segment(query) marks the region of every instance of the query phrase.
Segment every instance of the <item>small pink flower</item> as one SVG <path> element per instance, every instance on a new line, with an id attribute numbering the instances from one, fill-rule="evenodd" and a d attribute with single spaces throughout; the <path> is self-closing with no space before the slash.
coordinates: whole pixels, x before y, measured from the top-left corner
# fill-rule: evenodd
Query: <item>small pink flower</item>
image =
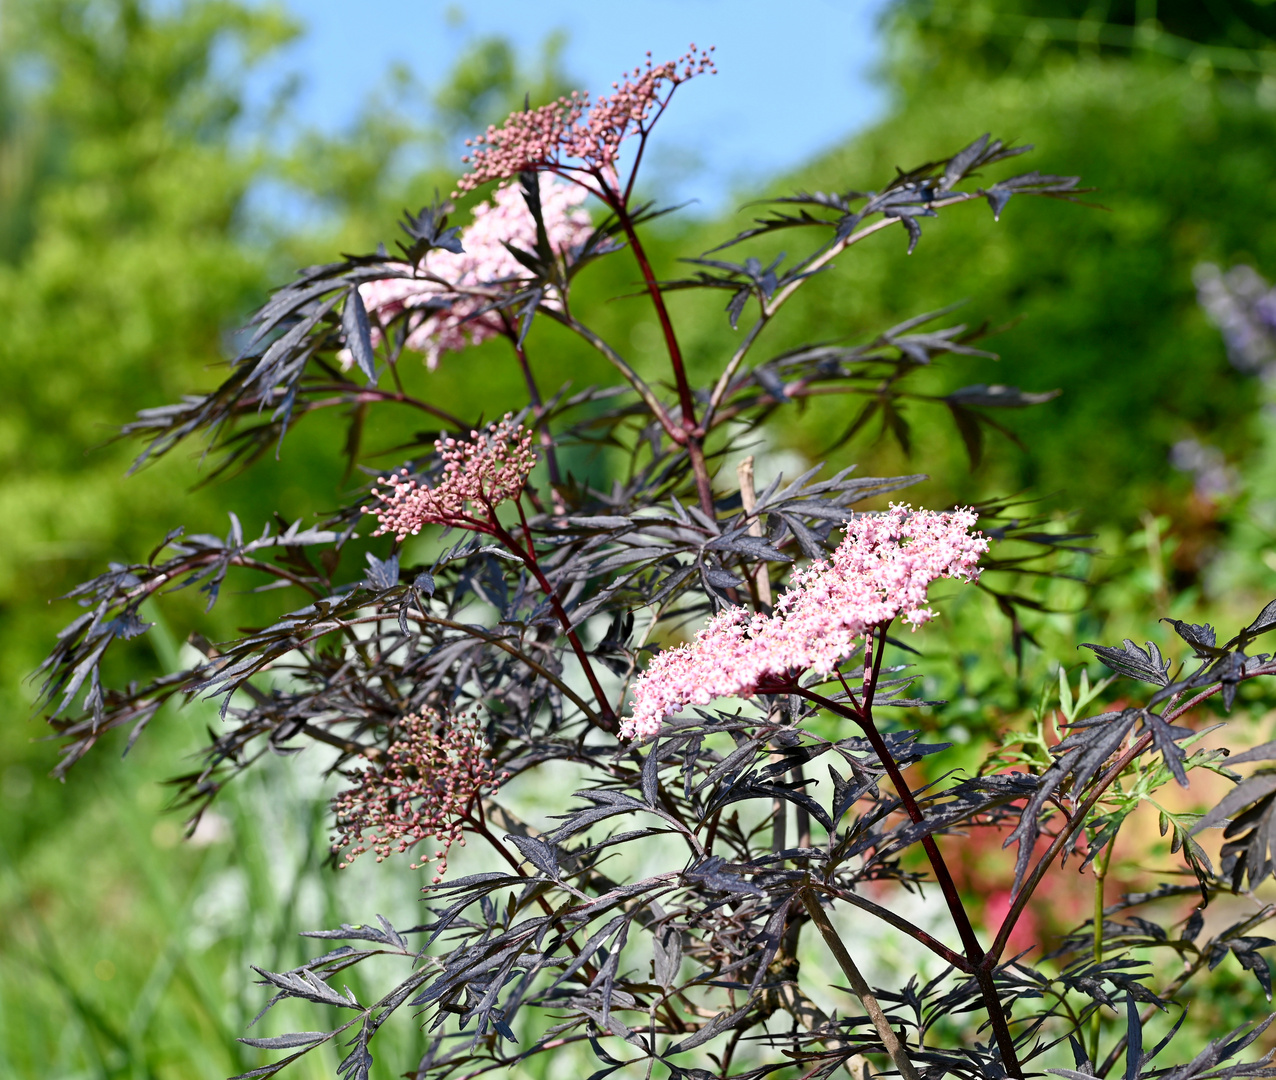
<path id="1" fill-rule="evenodd" d="M 379 477 L 378 483 L 389 485 L 389 493 L 373 490 L 380 506 L 362 508 L 364 513 L 377 516 L 379 524 L 372 536 L 393 533 L 398 541 L 419 533 L 424 524 L 433 523 L 474 528 L 483 524 L 490 511 L 504 501 L 519 496 L 537 459 L 532 443 L 532 433 L 512 420 L 512 414 L 507 414 L 499 423 L 491 425 L 484 433 L 474 429 L 468 442 L 449 437 L 436 440 L 435 447 L 444 463 L 444 478 L 434 487 L 421 485 L 402 469 L 402 479 Z M 475 504 L 477 518 L 466 509 Z"/>
<path id="2" fill-rule="evenodd" d="M 637 68 L 622 82 L 615 82 L 612 95 L 598 95 L 591 107 L 589 95 L 577 92 L 539 108 L 511 113 L 502 127 L 490 126 L 485 134 L 466 142 L 475 148 L 461 160 L 472 168 L 458 183 L 459 191 L 469 191 L 485 183 L 514 176 L 523 171 L 542 169 L 584 170 L 602 175 L 607 186 L 615 190 L 614 172 L 621 143 L 633 133 L 645 130 L 663 108 L 674 87 L 699 74 L 715 72 L 710 50 L 697 52 L 693 44 L 689 52 L 676 60 L 653 66 L 649 52 L 645 65 Z"/>
<path id="3" fill-rule="evenodd" d="M 394 852 L 400 853 L 430 838 L 442 846 L 411 867 L 416 868 L 437 861 L 435 884 L 446 873 L 448 851 L 455 842 L 464 845 L 463 820 L 482 793 L 496 791 L 500 783 L 487 755 L 488 749 L 475 719 L 465 717 L 445 718 L 430 709 L 418 714 L 410 714 L 400 720 L 401 738 L 390 746 L 384 764 L 360 773 L 353 787 L 338 794 L 332 801 L 339 834 L 333 837 L 334 852 L 349 848 L 339 865 L 342 869 L 371 849 L 379 862 Z"/>
<path id="4" fill-rule="evenodd" d="M 426 254 L 422 268 L 430 277 L 413 276 L 385 278 L 360 285 L 360 293 L 367 311 L 385 323 L 406 310 L 411 312 L 406 347 L 426 355 L 428 368 L 436 369 L 441 353 L 480 344 L 502 331 L 504 325 L 497 311 L 476 315 L 491 302 L 488 296 L 465 293 L 464 289 L 517 288 L 531 276 L 510 252 L 506 244 L 531 252 L 537 245 L 536 226 L 518 183 L 499 186 L 490 202 L 482 202 L 473 209 L 473 222 L 459 233 L 463 251 L 458 254 L 437 247 Z M 588 194 L 583 189 L 554 181 L 549 175 L 542 175 L 539 182 L 543 221 L 551 250 L 559 257 L 585 242 L 592 229 L 589 213 L 581 207 Z M 561 299 L 549 291 L 541 302 L 553 308 L 561 307 Z M 343 367 L 348 368 L 354 359 L 346 349 L 338 355 Z M 409 275 L 417 273 L 406 263 L 394 263 Z M 374 345 L 380 342 L 380 332 L 374 328 Z"/>
<path id="5" fill-rule="evenodd" d="M 942 576 L 974 581 L 979 577 L 978 560 L 990 544 L 981 534 L 970 532 L 977 518 L 969 509 L 940 514 L 894 503 L 887 514 L 857 516 L 847 523 L 846 535 L 829 561 L 819 561 L 793 572 L 790 589 L 779 599 L 770 618 L 735 606 L 717 614 L 690 644 L 659 653 L 633 686 L 632 714 L 621 723 L 622 738 L 657 735 L 664 719 L 691 704 L 704 705 L 721 696 L 751 696 L 763 683 L 794 677 L 807 670 L 830 674 L 872 628 L 898 618 L 915 627 L 935 617 L 925 598 L 929 584 Z"/>

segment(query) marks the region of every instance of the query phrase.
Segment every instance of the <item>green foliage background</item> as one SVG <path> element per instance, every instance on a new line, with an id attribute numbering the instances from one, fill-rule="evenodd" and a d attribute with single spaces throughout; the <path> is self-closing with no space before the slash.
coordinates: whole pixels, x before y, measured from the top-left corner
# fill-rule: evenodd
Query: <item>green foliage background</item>
<path id="1" fill-rule="evenodd" d="M 31 713 L 29 674 L 73 610 L 46 602 L 112 560 L 138 559 L 177 522 L 194 531 L 222 531 L 232 507 L 252 532 L 276 509 L 290 520 L 333 504 L 346 483 L 335 423 L 307 420 L 283 460 L 224 483 L 191 489 L 197 463 L 182 453 L 126 480 L 134 446 L 107 440 L 133 412 L 212 384 L 240 321 L 295 266 L 393 239 L 395 215 L 449 185 L 456 135 L 570 85 L 555 36 L 529 61 L 498 39 L 475 41 L 442 86 L 426 91 L 398 72 L 350 132 L 271 148 L 272 117 L 244 115 L 243 73 L 301 29 L 281 9 L 216 0 L 18 0 L 4 6 L 0 57 L 0 547 L 0 1076 L 218 1077 L 259 1063 L 233 1043 L 261 1001 L 244 980 L 249 960 L 286 965 L 302 954 L 288 935 L 303 923 L 352 917 L 339 891 L 374 890 L 367 880 L 341 885 L 320 868 L 324 806 L 313 789 L 278 796 L 289 772 L 276 768 L 225 801 L 230 841 L 181 846 L 160 785 L 200 743 L 209 709 L 161 716 L 124 763 L 114 741 L 77 766 L 65 787 L 45 778 L 57 754 Z M 1229 368 L 1219 337 L 1196 306 L 1190 272 L 1202 259 L 1276 272 L 1276 74 L 1264 7 L 1236 2 L 1233 21 L 1200 17 L 1195 3 L 1110 4 L 1104 19 L 1074 0 L 911 0 L 892 9 L 885 25 L 893 105 L 881 123 L 760 193 L 878 186 L 893 170 L 948 154 L 983 131 L 1038 144 L 1028 167 L 1083 176 L 1103 209 L 1014 200 L 995 226 L 979 206 L 930 222 L 913 257 L 894 230 L 872 240 L 799 300 L 769 347 L 776 352 L 804 340 L 862 340 L 899 320 L 967 298 L 956 318 L 1003 328 L 992 341 L 1001 361 L 970 360 L 930 376 L 936 390 L 982 381 L 1064 391 L 1053 403 L 1007 419 L 1029 450 L 994 442 L 975 472 L 945 416 L 913 414 L 911 462 L 892 441 L 864 439 L 833 454 L 867 470 L 930 471 L 914 498 L 931 505 L 1023 490 L 1050 495 L 1044 507 L 1098 531 L 1104 555 L 1083 566 L 1098 586 L 1026 584 L 1071 613 L 1039 617 L 1020 680 L 1002 622 L 962 604 L 949 651 L 931 658 L 954 706 L 935 722 L 977 731 L 1007 723 L 1078 640 L 1160 635 L 1152 620 L 1167 611 L 1217 619 L 1270 598 L 1276 578 L 1260 557 L 1272 544 L 1262 509 L 1276 499 L 1276 469 L 1261 385 Z M 455 411 L 499 413 L 519 390 L 514 365 L 487 348 L 420 379 Z M 657 340 L 641 302 L 599 303 L 630 285 L 631 272 L 614 260 L 597 267 L 578 301 L 603 331 L 655 369 Z M 1170 444 L 1189 435 L 1222 448 L 1242 472 L 1242 494 L 1225 505 L 1204 504 L 1166 461 Z M 815 404 L 779 425 L 774 448 L 790 462 L 821 460 L 850 421 L 841 399 Z M 747 223 L 749 212 L 663 225 L 654 246 L 665 273 Z M 678 302 L 680 329 L 703 374 L 735 339 L 721 311 Z M 254 619 L 255 597 L 230 597 L 208 618 L 183 594 L 169 613 L 217 638 Z M 529 342 L 534 355 L 554 355 L 554 379 L 607 380 L 606 370 L 541 327 Z M 272 187 L 302 194 L 316 211 L 304 230 L 270 223 L 258 197 Z M 176 663 L 179 645 L 160 628 L 123 662 L 115 677 Z M 412 1031 L 381 1055 L 382 1076 L 411 1059 Z M 384 911 L 412 911 L 412 897 L 388 897 Z M 572 467 L 597 473 L 606 463 L 580 459 Z"/>

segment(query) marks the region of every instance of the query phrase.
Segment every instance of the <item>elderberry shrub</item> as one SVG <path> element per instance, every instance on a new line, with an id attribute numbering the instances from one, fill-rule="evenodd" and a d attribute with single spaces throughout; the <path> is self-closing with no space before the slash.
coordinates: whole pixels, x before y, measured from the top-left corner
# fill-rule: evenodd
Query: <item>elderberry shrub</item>
<path id="1" fill-rule="evenodd" d="M 914 391 L 916 373 L 953 355 L 983 355 L 965 327 L 926 328 L 944 313 L 921 315 L 854 347 L 822 343 L 757 355 L 788 300 L 867 236 L 898 226 L 915 248 L 923 219 L 985 201 L 997 217 L 1015 195 L 1076 200 L 1078 179 L 1027 172 L 989 180 L 983 175 L 1027 150 L 983 136 L 948 158 L 897 174 L 878 191 L 787 195 L 673 281 L 656 277 L 643 244 L 644 227 L 665 211 L 635 198 L 635 180 L 652 130 L 682 82 L 714 71 L 710 53 L 693 50 L 675 62 L 642 65 L 602 97 L 577 95 L 518 113 L 474 141 L 459 192 L 497 185 L 461 227 L 442 203 L 406 217 L 400 247 L 308 269 L 264 303 L 226 380 L 212 392 L 142 413 L 125 431 L 150 439 L 138 463 L 204 435 L 221 470 L 249 466 L 311 410 L 347 409 L 351 465 L 369 460 L 360 438 L 386 410 L 411 411 L 443 434 L 414 436 L 392 471 L 320 521 L 245 538 L 236 518 L 226 539 L 172 530 L 147 562 L 114 568 L 71 593 L 88 610 L 64 631 L 44 667 L 44 699 L 64 746 L 61 775 L 109 730 L 131 726 L 134 739 L 168 700 L 219 695 L 225 724 L 184 786 L 194 816 L 264 748 L 309 751 L 345 784 L 334 800 L 334 873 L 369 851 L 410 890 L 427 875 L 420 925 L 354 924 L 309 933 L 336 946 L 291 971 L 258 970 L 269 997 L 322 1004 L 334 1027 L 242 1040 L 282 1056 L 243 1076 L 269 1076 L 325 1043 L 342 1049 L 347 1079 L 368 1077 L 376 1032 L 398 1010 L 419 1018 L 421 1056 L 393 1067 L 411 1077 L 470 1078 L 545 1054 L 592 1053 L 598 1080 L 615 1072 L 682 1078 L 899 1074 L 911 1078 L 1059 1075 L 1195 1078 L 1276 1073 L 1270 1057 L 1243 1062 L 1270 1017 L 1173 1053 L 1186 1064 L 1163 1067 L 1143 1028 L 1231 954 L 1269 990 L 1263 906 L 1202 939 L 1205 903 L 1273 875 L 1276 777 L 1268 767 L 1243 780 L 1230 767 L 1276 759 L 1276 743 L 1235 755 L 1192 747 L 1212 695 L 1230 707 L 1241 683 L 1276 669 L 1251 643 L 1276 626 L 1276 602 L 1223 644 L 1211 627 L 1174 622 L 1188 658 L 1177 668 L 1155 647 L 1088 645 L 1117 674 L 1151 686 L 1105 711 L 1095 703 L 1112 682 L 1074 689 L 1061 673 L 1057 710 L 1038 709 L 1035 729 L 1010 734 L 975 776 L 909 768 L 948 749 L 881 717 L 927 704 L 908 695 L 916 677 L 884 662 L 894 625 L 929 622 L 928 585 L 947 577 L 987 592 L 1015 626 L 1027 598 L 988 583 L 1025 568 L 1024 543 L 1048 555 L 1079 540 L 1013 516 L 1009 502 L 943 511 L 863 506 L 920 479 L 808 473 L 755 490 L 750 457 L 730 476 L 724 468 L 771 417 L 816 395 L 847 394 L 852 436 L 874 421 L 907 444 L 906 408 L 946 411 L 976 461 L 994 410 L 1038 404 L 1053 395 L 977 384 L 941 396 Z M 193 583 L 214 603 L 230 573 L 276 586 L 282 615 L 145 686 L 105 687 L 98 666 L 110 648 L 146 632 L 142 604 Z M 1159 811 L 1193 881 L 1107 902 L 1102 881 L 1124 821 L 1164 785 L 1205 768 L 1236 782 L 1204 817 Z M 582 321 L 571 297 L 578 276 L 600 259 L 633 260 L 661 330 L 668 367 L 651 373 Z M 503 338 L 528 392 L 496 425 L 454 415 L 410 369 Z M 1095 916 L 1049 950 L 1008 948 L 1031 896 L 1070 854 L 1096 871 Z M 738 343 L 706 386 L 693 385 L 666 297 L 681 289 L 723 294 Z M 999 914 L 947 865 L 959 837 L 988 834 L 1018 847 L 1013 889 Z M 547 321 L 577 335 L 616 372 L 613 384 L 542 395 L 555 358 L 529 331 Z M 881 972 L 877 949 L 892 933 L 939 959 L 935 975 L 887 969 L 888 986 L 871 986 L 860 965 Z M 401 958 L 404 979 L 367 999 L 337 985 L 343 971 L 371 957 Z M 803 257 L 730 261 L 736 247 L 783 233 L 814 240 Z M 600 446 L 613 450 L 610 486 L 582 483 L 565 464 Z M 526 821 L 507 791 L 531 776 L 558 813 Z M 922 887 L 943 906 L 923 927 L 900 899 Z M 1216 871 L 1194 836 L 1226 823 L 1226 842 Z M 476 872 L 447 876 L 449 849 L 469 838 Z M 1169 901 L 1169 923 L 1132 915 L 1129 908 Z"/>

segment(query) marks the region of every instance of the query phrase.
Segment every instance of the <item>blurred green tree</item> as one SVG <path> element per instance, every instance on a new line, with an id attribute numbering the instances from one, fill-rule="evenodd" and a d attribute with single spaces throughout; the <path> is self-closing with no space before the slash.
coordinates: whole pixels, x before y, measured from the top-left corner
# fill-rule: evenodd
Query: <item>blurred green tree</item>
<path id="1" fill-rule="evenodd" d="M 131 447 L 99 447 L 134 409 L 178 395 L 216 359 L 236 314 L 248 308 L 270 276 L 271 254 L 244 240 L 239 224 L 263 155 L 231 137 L 242 114 L 239 87 L 245 68 L 296 31 L 278 9 L 252 10 L 224 2 L 199 3 L 160 13 L 132 0 L 6 4 L 0 54 L 5 119 L 0 134 L 0 296 L 8 314 L 0 354 L 0 507 L 6 521 L 0 576 L 0 697 L 8 717 L 0 741 L 9 768 L 46 768 L 50 748 L 26 746 L 40 731 L 19 689 L 46 638 L 65 617 L 46 603 L 92 566 L 148 543 L 162 515 L 180 502 L 193 527 L 221 526 L 214 498 L 185 495 L 191 479 L 163 465 L 147 486 L 124 482 Z M 45 816 L 34 813 L 15 816 L 33 829 Z M 6 814 L 5 839 L 14 842 L 15 817 Z"/>
<path id="2" fill-rule="evenodd" d="M 233 1042 L 258 1006 L 242 988 L 248 947 L 292 955 L 287 917 L 301 894 L 330 905 L 332 881 L 316 877 L 325 825 L 304 792 L 297 797 L 298 817 L 262 828 L 265 803 L 228 801 L 214 842 L 175 850 L 181 827 L 160 818 L 164 779 L 217 716 L 198 706 L 164 720 L 122 765 L 117 742 L 77 770 L 76 782 L 61 787 L 44 776 L 57 758 L 22 683 L 74 609 L 48 602 L 110 560 L 144 554 L 177 518 L 191 531 L 225 531 L 227 508 L 258 529 L 275 505 L 296 517 L 330 503 L 345 480 L 340 441 L 319 418 L 291 449 L 286 465 L 198 489 L 198 451 L 158 463 L 140 482 L 125 476 L 138 447 L 111 437 L 138 409 L 164 404 L 214 381 L 244 317 L 295 267 L 380 236 L 390 241 L 403 206 L 418 206 L 454 178 L 438 165 L 461 121 L 485 123 L 521 103 L 528 84 L 549 95 L 563 86 L 557 45 L 525 64 L 504 44 L 480 41 L 460 58 L 456 77 L 430 93 L 395 75 L 347 133 L 275 140 L 284 101 L 250 115 L 243 90 L 249 70 L 300 31 L 283 7 L 216 0 L 13 0 L 0 17 L 0 298 L 7 309 L 0 353 L 0 507 L 5 516 L 0 581 L 0 916 L 10 930 L 0 951 L 0 1076 L 221 1077 L 257 1062 Z M 240 597 L 208 622 L 210 637 L 226 637 L 252 618 L 253 597 Z M 139 649 L 118 676 L 175 663 L 179 645 L 160 634 L 164 657 Z"/>
<path id="3" fill-rule="evenodd" d="M 1062 389 L 1061 397 L 1043 408 L 1007 416 L 1008 426 L 1025 437 L 1030 453 L 996 453 L 975 476 L 966 476 L 959 443 L 944 429 L 913 431 L 918 460 L 943 461 L 933 491 L 967 497 L 1026 488 L 1058 493 L 1055 506 L 1082 511 L 1084 523 L 1132 526 L 1147 509 L 1181 505 L 1192 481 L 1168 463 L 1171 444 L 1193 435 L 1239 457 L 1258 439 L 1260 395 L 1229 367 L 1222 344 L 1196 303 L 1191 271 L 1200 261 L 1276 266 L 1276 235 L 1263 227 L 1276 196 L 1276 10 L 1259 3 L 1090 3 L 1080 0 L 903 0 L 885 14 L 886 74 L 895 99 L 885 119 L 772 188 L 840 190 L 891 169 L 948 153 L 953 142 L 985 131 L 1037 145 L 1028 162 L 1043 172 L 1079 173 L 1105 211 L 1010 203 L 997 230 L 966 214 L 923 227 L 927 256 L 914 269 L 898 236 L 883 236 L 839 270 L 845 286 L 804 296 L 806 333 L 820 339 L 863 339 L 895 321 L 965 299 L 971 302 L 952 318 L 1005 328 L 987 343 L 1004 358 L 957 366 L 942 391 L 964 382 L 1013 383 L 1035 390 Z M 814 458 L 846 428 L 845 404 L 828 402 L 792 431 L 794 446 Z M 701 331 L 706 352 L 730 335 L 724 320 Z M 894 450 L 883 449 L 875 466 L 901 465 Z M 717 225 L 703 234 L 706 244 L 722 235 Z"/>

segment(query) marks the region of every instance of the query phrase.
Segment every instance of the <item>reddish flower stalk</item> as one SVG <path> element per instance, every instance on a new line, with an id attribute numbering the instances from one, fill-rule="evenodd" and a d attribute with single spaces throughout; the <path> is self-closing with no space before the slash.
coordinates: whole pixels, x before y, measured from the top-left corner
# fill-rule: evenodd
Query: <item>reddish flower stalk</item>
<path id="1" fill-rule="evenodd" d="M 488 756 L 488 749 L 475 717 L 444 717 L 430 709 L 418 714 L 409 714 L 400 721 L 401 737 L 389 747 L 384 765 L 363 771 L 352 788 L 338 794 L 332 801 L 339 833 L 331 838 L 336 852 L 348 848 L 339 865 L 343 869 L 364 853 L 374 851 L 377 862 L 432 838 L 442 846 L 412 865 L 414 869 L 436 861 L 435 884 L 446 874 L 448 853 L 453 844 L 464 846 L 464 820 L 482 794 L 496 792 L 500 782 Z"/>
<path id="2" fill-rule="evenodd" d="M 973 975 L 979 987 L 987 1009 L 990 1023 L 1009 1075 L 1017 1077 L 1022 1075 L 1006 1013 L 1002 1007 L 993 977 L 994 963 L 980 945 L 960 894 L 933 835 L 925 835 L 921 842 L 960 937 L 965 953 L 964 963 L 954 965 Z M 889 619 L 876 630 L 881 645 L 873 656 L 874 629 L 870 628 L 865 640 L 863 702 L 852 709 L 800 687 L 793 681 L 783 688 L 788 692 L 797 693 L 836 714 L 855 721 L 861 727 L 892 782 L 911 820 L 916 824 L 924 823 L 924 815 L 903 775 L 901 768 L 877 728 L 872 715 L 872 700 L 880 675 Z"/>
<path id="3" fill-rule="evenodd" d="M 677 386 L 681 411 L 681 432 L 670 432 L 679 443 L 686 446 L 693 469 L 701 510 L 711 519 L 715 517 L 711 480 L 703 449 L 704 433 L 699 426 L 695 412 L 694 399 L 680 347 L 662 291 L 626 206 L 628 192 L 622 197 L 606 191 L 604 195 L 609 206 L 616 214 L 628 239 L 659 320 Z"/>

